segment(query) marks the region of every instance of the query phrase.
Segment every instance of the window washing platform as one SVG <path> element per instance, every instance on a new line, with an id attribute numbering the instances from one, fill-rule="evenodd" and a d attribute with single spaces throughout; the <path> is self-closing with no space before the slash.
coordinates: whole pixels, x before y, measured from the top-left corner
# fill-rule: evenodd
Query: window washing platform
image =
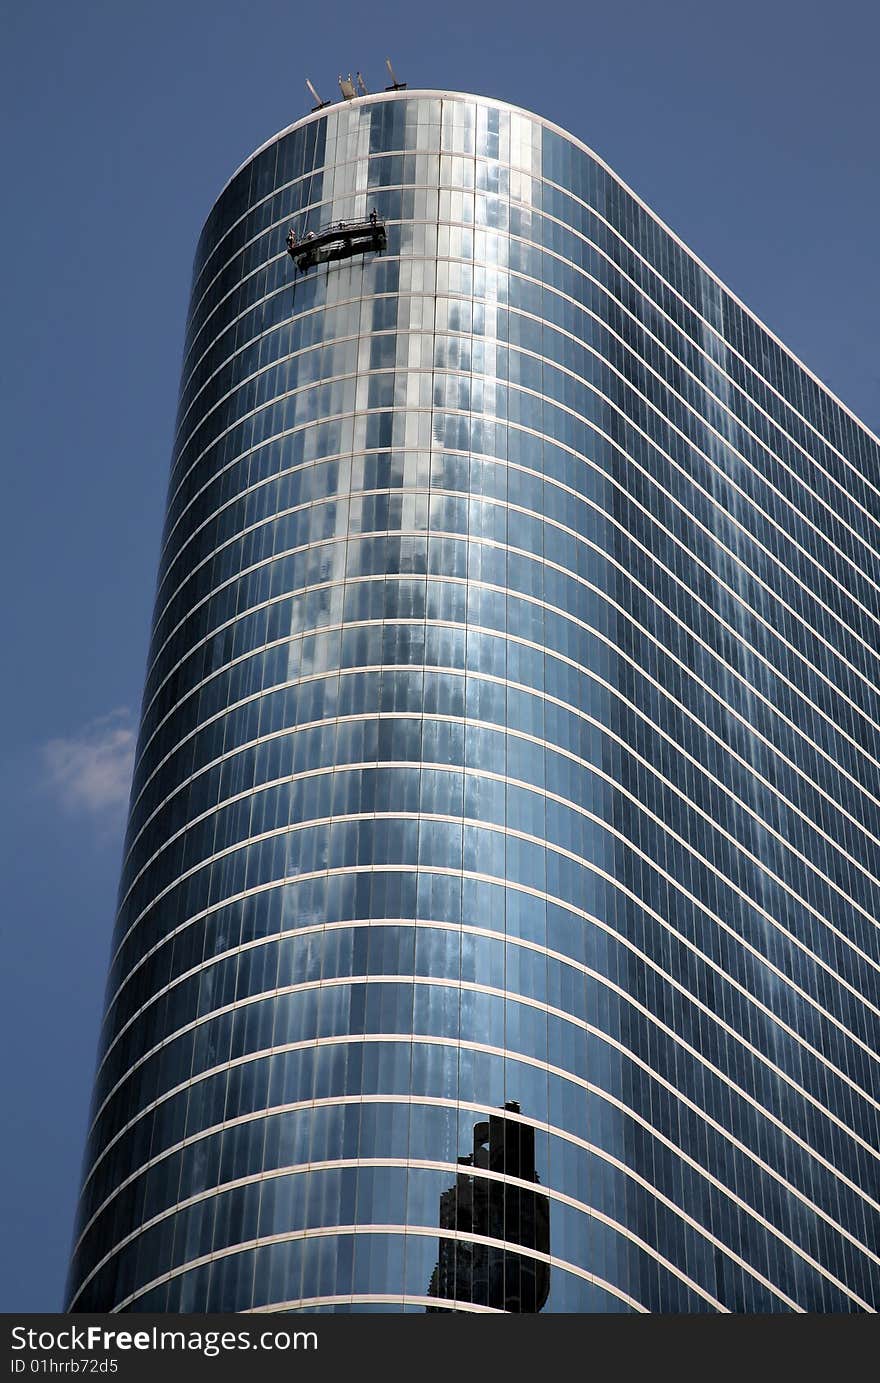
<path id="1" fill-rule="evenodd" d="M 365 221 L 349 223 L 340 222 L 316 232 L 309 232 L 299 241 L 292 230 L 287 233 L 287 251 L 299 270 L 307 270 L 320 264 L 349 258 L 357 255 L 384 251 L 387 245 L 385 222 L 373 214 Z"/>

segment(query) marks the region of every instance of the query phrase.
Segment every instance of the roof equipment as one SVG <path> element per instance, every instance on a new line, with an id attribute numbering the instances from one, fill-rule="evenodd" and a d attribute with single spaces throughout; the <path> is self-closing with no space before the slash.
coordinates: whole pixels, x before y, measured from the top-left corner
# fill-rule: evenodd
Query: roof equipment
<path id="1" fill-rule="evenodd" d="M 316 103 L 312 109 L 315 111 L 322 109 L 332 104 L 328 101 L 323 100 L 310 80 L 306 78 L 306 85 L 311 95 Z"/>
<path id="2" fill-rule="evenodd" d="M 386 66 L 391 77 L 391 85 L 385 88 L 386 91 L 390 91 L 405 90 L 407 86 L 407 82 L 400 82 L 397 78 L 391 63 L 390 58 L 386 58 Z"/>

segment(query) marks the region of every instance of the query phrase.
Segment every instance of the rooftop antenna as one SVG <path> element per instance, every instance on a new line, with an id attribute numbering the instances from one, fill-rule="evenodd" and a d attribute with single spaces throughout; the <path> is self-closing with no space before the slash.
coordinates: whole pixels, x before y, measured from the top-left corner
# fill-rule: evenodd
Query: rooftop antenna
<path id="1" fill-rule="evenodd" d="M 390 75 L 392 84 L 384 89 L 387 91 L 394 91 L 406 89 L 407 83 L 398 81 L 393 68 L 390 59 L 386 57 L 386 66 Z"/>
<path id="2" fill-rule="evenodd" d="M 368 95 L 368 90 L 365 84 L 364 79 L 360 71 L 357 71 L 356 77 L 358 88 L 361 95 Z"/>
<path id="3" fill-rule="evenodd" d="M 340 75 L 338 78 L 338 82 L 342 95 L 345 100 L 352 100 L 356 95 L 355 87 L 349 72 L 348 78 L 344 78 Z"/>
<path id="4" fill-rule="evenodd" d="M 319 110 L 329 105 L 330 101 L 323 101 L 316 89 L 309 79 L 306 79 L 306 85 L 316 104 L 312 107 L 313 111 Z"/>

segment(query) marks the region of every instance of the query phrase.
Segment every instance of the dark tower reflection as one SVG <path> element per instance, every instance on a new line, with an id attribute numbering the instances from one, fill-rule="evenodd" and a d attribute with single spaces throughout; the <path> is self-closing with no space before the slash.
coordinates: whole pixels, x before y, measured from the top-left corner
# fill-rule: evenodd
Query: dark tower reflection
<path id="1" fill-rule="evenodd" d="M 458 1158 L 461 1169 L 454 1184 L 440 1195 L 439 1228 L 499 1240 L 548 1255 L 550 1247 L 549 1200 L 546 1192 L 536 1191 L 479 1174 L 479 1169 L 536 1184 L 540 1183 L 535 1166 L 535 1129 L 505 1115 L 520 1113 L 519 1103 L 509 1100 L 502 1112 L 474 1125 L 472 1153 Z M 428 1289 L 429 1296 L 479 1304 L 507 1312 L 534 1313 L 541 1311 L 549 1295 L 550 1265 L 525 1253 L 462 1239 L 440 1237 L 438 1259 Z M 454 1311 L 456 1307 L 428 1306 L 427 1312 Z"/>

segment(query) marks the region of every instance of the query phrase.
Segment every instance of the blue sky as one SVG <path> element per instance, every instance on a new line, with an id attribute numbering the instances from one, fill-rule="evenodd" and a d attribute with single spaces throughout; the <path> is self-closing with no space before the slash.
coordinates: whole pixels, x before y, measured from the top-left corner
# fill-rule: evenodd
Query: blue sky
<path id="1" fill-rule="evenodd" d="M 326 98 L 337 96 L 336 74 L 362 69 L 372 90 L 384 86 L 386 53 L 409 86 L 482 92 L 528 107 L 568 128 L 595 149 L 738 295 L 875 431 L 880 430 L 878 84 L 876 78 L 880 9 L 864 0 L 737 0 L 615 0 L 614 4 L 472 0 L 433 5 L 208 0 L 39 0 L 4 8 L 0 38 L 0 98 L 6 214 L 0 222 L 4 273 L 2 355 L 4 674 L 0 682 L 0 753 L 3 1109 L 0 1185 L 3 1254 L 0 1311 L 60 1309 L 113 917 L 136 716 L 143 679 L 192 255 L 203 219 L 227 177 L 252 149 L 308 110 L 307 75 Z"/>

